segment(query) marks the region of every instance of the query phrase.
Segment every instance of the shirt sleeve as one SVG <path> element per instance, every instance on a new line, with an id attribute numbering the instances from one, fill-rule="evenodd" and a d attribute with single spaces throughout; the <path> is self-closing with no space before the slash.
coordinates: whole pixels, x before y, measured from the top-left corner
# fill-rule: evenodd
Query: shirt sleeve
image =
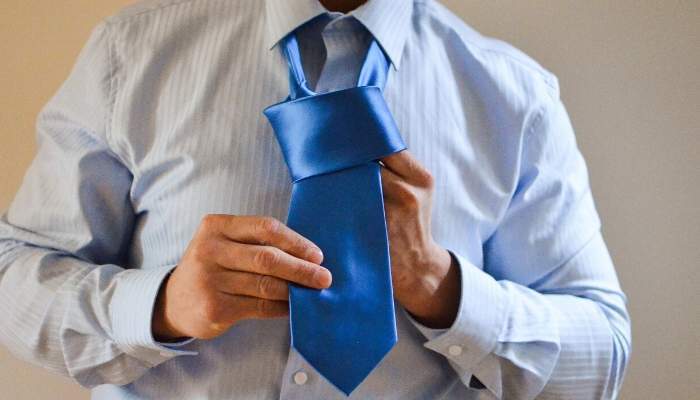
<path id="1" fill-rule="evenodd" d="M 626 308 L 626 298 L 620 288 L 613 264 L 600 231 L 600 222 L 590 190 L 586 165 L 577 147 L 572 127 L 562 101 L 556 96 L 545 103 L 535 117 L 525 139 L 521 157 L 518 184 L 507 210 L 495 233 L 484 244 L 484 269 L 477 268 L 464 255 L 451 251 L 458 262 L 462 286 L 459 310 L 453 325 L 447 329 L 430 329 L 404 313 L 426 338 L 425 347 L 444 356 L 466 386 L 482 392 L 486 398 L 505 399 L 560 398 L 572 399 L 615 398 L 622 382 L 631 349 L 629 317 Z"/>
<path id="2" fill-rule="evenodd" d="M 71 378 L 87 388 L 106 383 L 122 385 L 135 380 L 151 368 L 175 356 L 197 353 L 175 349 L 178 344 L 166 346 L 155 341 L 151 333 L 151 319 L 154 302 L 161 283 L 175 265 L 165 265 L 149 269 L 131 269 L 127 267 L 127 250 L 136 219 L 130 202 L 131 172 L 109 147 L 109 124 L 114 93 L 114 71 L 108 21 L 102 21 L 92 31 L 67 79 L 40 112 L 36 124 L 37 152 L 10 207 L 0 218 L 0 341 L 16 356 Z"/>

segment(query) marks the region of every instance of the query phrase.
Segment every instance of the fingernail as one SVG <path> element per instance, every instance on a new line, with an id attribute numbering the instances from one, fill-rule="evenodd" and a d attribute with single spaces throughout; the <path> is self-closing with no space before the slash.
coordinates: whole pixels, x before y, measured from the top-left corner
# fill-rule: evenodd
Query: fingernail
<path id="1" fill-rule="evenodd" d="M 317 247 L 313 246 L 310 246 L 307 251 L 307 255 L 306 258 L 310 261 L 319 264 L 322 262 L 323 258 L 323 254 L 321 250 Z"/>
<path id="2" fill-rule="evenodd" d="M 315 273 L 314 276 L 314 280 L 321 286 L 325 288 L 330 287 L 332 280 L 332 276 L 329 270 L 325 268 L 318 268 Z"/>

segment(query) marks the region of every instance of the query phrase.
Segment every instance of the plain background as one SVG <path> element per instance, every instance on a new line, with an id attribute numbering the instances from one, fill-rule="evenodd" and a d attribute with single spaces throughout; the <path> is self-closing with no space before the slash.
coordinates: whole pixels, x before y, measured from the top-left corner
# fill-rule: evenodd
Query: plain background
<path id="1" fill-rule="evenodd" d="M 567 0 L 502 0 L 480 1 L 448 0 L 443 2 L 482 33 L 504 39 L 527 53 L 559 77 L 563 97 L 577 132 L 578 143 L 587 161 L 595 200 L 603 222 L 603 231 L 627 295 L 633 322 L 633 353 L 623 392 L 622 399 L 700 399 L 700 241 L 700 135 L 700 0 L 599 0 L 589 1 Z M 2 0 L 0 7 L 0 94 L 0 213 L 9 205 L 35 152 L 34 125 L 38 111 L 61 84 L 97 21 L 133 1 L 123 0 Z M 0 348 L 0 392 L 5 399 L 87 399 L 89 393 L 69 381 L 14 359 Z"/>

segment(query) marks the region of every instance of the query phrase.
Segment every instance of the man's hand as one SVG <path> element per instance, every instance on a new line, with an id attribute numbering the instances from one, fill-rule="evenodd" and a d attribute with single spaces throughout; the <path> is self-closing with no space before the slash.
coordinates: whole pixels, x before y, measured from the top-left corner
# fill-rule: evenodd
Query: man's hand
<path id="1" fill-rule="evenodd" d="M 430 173 L 406 150 L 381 159 L 384 166 L 381 170 L 388 233 L 390 241 L 390 250 L 394 295 L 407 311 L 420 322 L 432 328 L 445 328 L 450 326 L 454 320 L 458 309 L 461 288 L 459 272 L 456 264 L 447 250 L 438 245 L 432 238 L 430 225 L 434 180 Z"/>
<path id="2" fill-rule="evenodd" d="M 327 269 L 320 266 L 323 256 L 320 249 L 311 242 L 279 221 L 270 217 L 207 215 L 203 220 L 177 267 L 161 288 L 156 303 L 152 324 L 154 336 L 157 340 L 168 341 L 183 337 L 207 339 L 219 336 L 240 320 L 251 318 L 273 318 L 288 315 L 288 281 L 317 289 L 328 288 L 331 283 L 331 274 Z"/>

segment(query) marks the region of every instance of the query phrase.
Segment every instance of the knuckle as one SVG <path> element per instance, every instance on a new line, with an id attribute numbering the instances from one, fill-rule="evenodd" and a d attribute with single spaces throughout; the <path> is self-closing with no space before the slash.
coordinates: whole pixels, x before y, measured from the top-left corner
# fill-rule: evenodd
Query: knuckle
<path id="1" fill-rule="evenodd" d="M 312 252 L 312 248 L 309 244 L 305 239 L 301 237 L 297 237 L 294 241 L 293 247 L 303 256 L 307 256 L 308 255 Z"/>
<path id="2" fill-rule="evenodd" d="M 211 231 L 215 230 L 215 229 L 218 224 L 220 217 L 218 214 L 206 214 L 202 219 L 200 224 L 204 231 Z"/>
<path id="3" fill-rule="evenodd" d="M 259 293 L 264 297 L 268 297 L 274 294 L 275 290 L 275 283 L 272 277 L 265 275 L 259 275 L 257 281 L 257 288 Z"/>
<path id="4" fill-rule="evenodd" d="M 271 217 L 263 217 L 259 219 L 259 224 L 258 228 L 261 233 L 266 234 L 274 234 L 278 232 L 281 226 L 281 222 L 275 218 Z"/>
<path id="5" fill-rule="evenodd" d="M 430 186 L 433 182 L 433 177 L 429 170 L 422 165 L 421 165 L 419 161 L 413 158 L 408 164 L 409 172 L 411 176 L 415 177 L 416 181 L 422 186 Z"/>
<path id="6" fill-rule="evenodd" d="M 209 240 L 204 240 L 197 242 L 193 249 L 193 256 L 196 260 L 201 261 L 208 260 L 212 259 L 216 251 L 216 246 L 213 241 Z"/>
<path id="7" fill-rule="evenodd" d="M 270 247 L 265 247 L 258 250 L 257 251 L 254 257 L 254 264 L 259 268 L 265 271 L 270 269 L 279 262 L 281 256 L 278 250 L 274 248 Z"/>
<path id="8" fill-rule="evenodd" d="M 313 278 L 315 273 L 314 269 L 303 266 L 300 266 L 295 269 L 295 275 L 298 281 L 302 282 L 311 283 L 312 283 Z"/>
<path id="9" fill-rule="evenodd" d="M 435 179 L 433 175 L 428 171 L 424 170 L 423 176 L 422 181 L 423 179 L 423 186 L 426 188 L 431 189 L 434 187 L 435 183 Z"/>

